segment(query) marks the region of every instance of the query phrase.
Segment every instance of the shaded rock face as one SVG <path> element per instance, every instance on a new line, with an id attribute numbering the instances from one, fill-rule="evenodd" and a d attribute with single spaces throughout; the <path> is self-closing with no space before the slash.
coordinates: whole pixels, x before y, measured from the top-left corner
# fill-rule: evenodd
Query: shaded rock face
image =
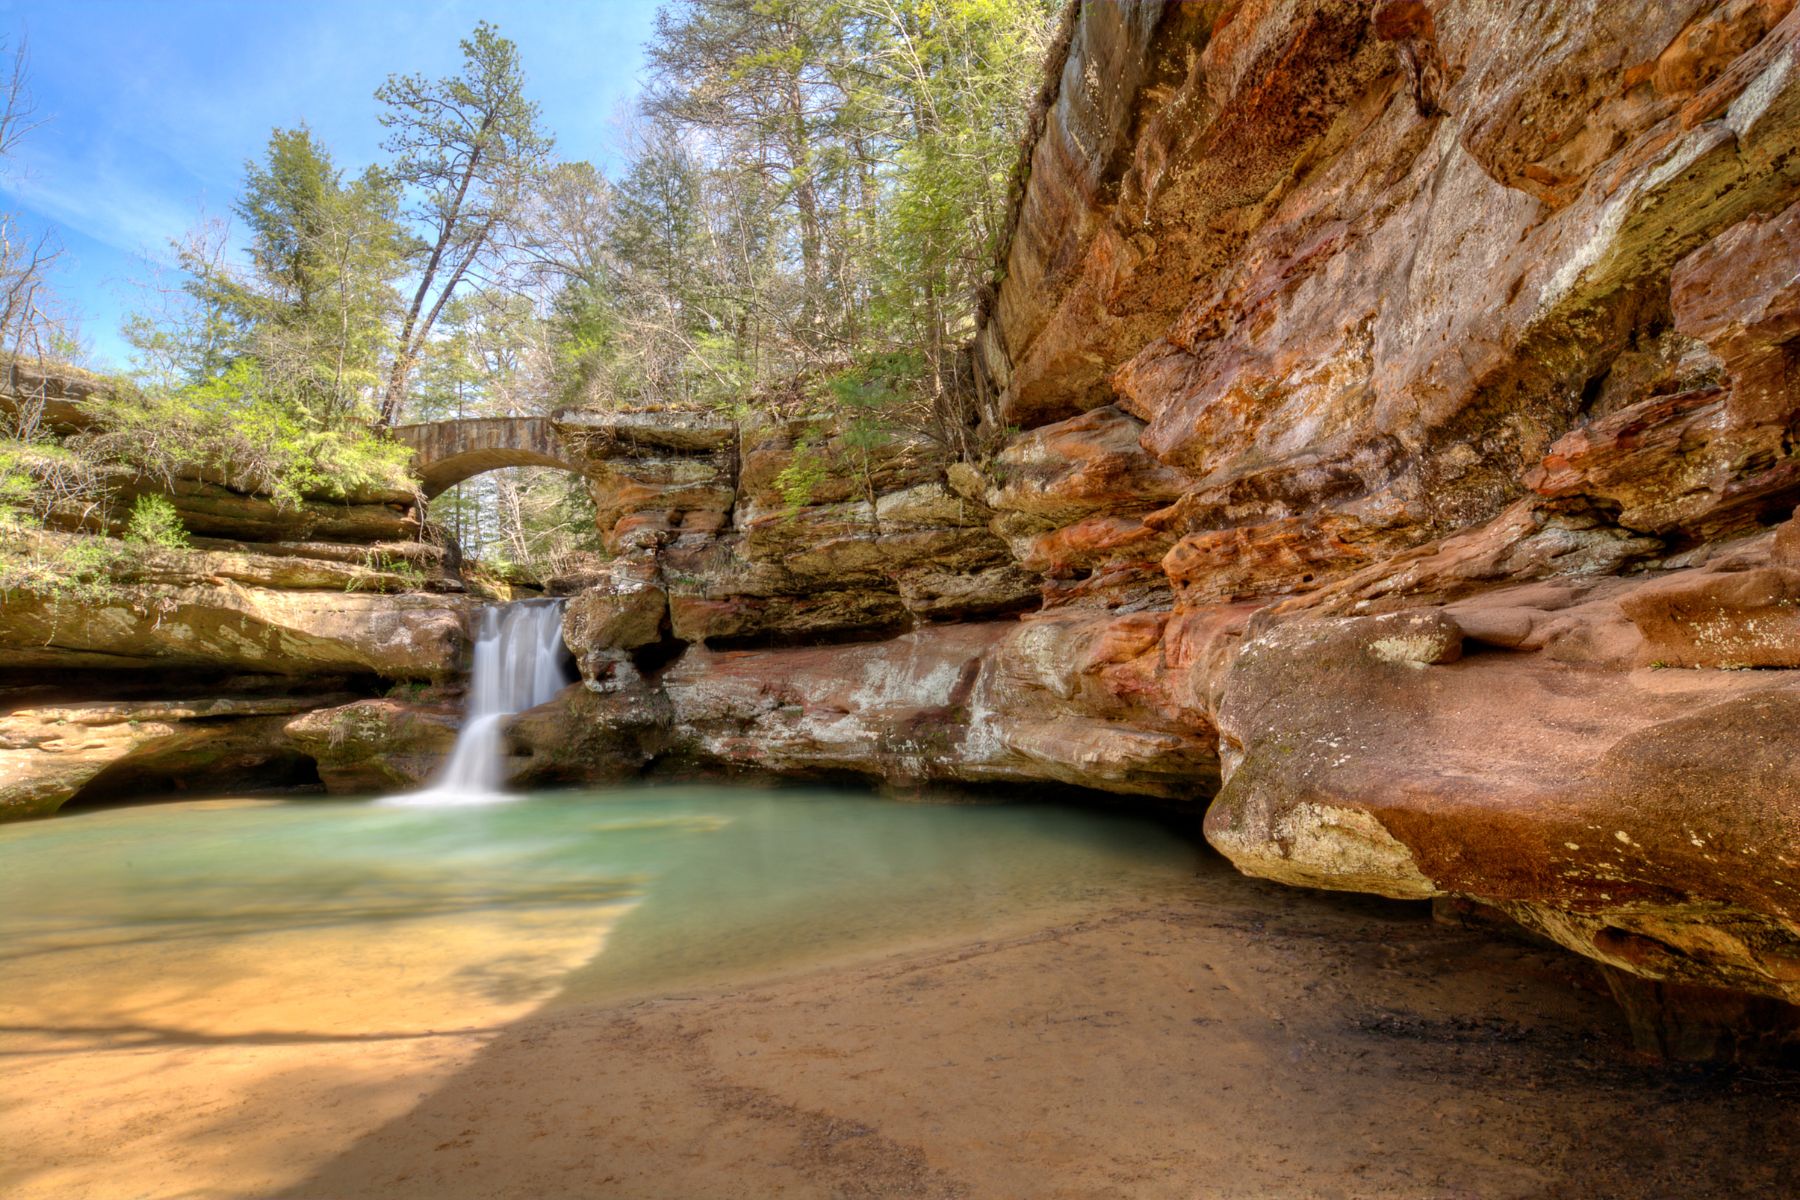
<path id="1" fill-rule="evenodd" d="M 0 820 L 47 814 L 99 781 L 114 793 L 226 790 L 283 774 L 270 769 L 297 761 L 307 769 L 285 774 L 355 791 L 405 780 L 411 768 L 354 777 L 342 768 L 343 751 L 302 735 L 292 715 L 341 705 L 398 681 L 447 681 L 458 677 L 467 647 L 472 598 L 456 593 L 367 590 L 416 586 L 418 578 L 323 557 L 250 553 L 234 550 L 136 550 L 114 566 L 106 588 L 93 594 L 51 595 L 12 592 L 0 610 Z"/>
<path id="2" fill-rule="evenodd" d="M 174 790 L 196 782 L 293 777 L 304 762 L 304 752 L 286 742 L 281 733 L 291 714 L 316 704 L 345 699 L 344 693 L 165 700 L 31 704 L 0 713 L 0 821 L 49 815 L 80 794 L 125 795 Z"/>
<path id="3" fill-rule="evenodd" d="M 1152 627 L 1100 617 L 930 627 L 889 640 L 846 646 L 730 652 L 690 652 L 660 678 L 672 708 L 672 752 L 691 761 L 799 775 L 863 775 L 902 785 L 942 781 L 985 783 L 1057 782 L 1113 792 L 1193 802 L 1207 796 L 1216 780 L 1216 742 L 1210 731 L 1162 718 L 1112 672 L 1155 641 Z"/>
<path id="4" fill-rule="evenodd" d="M 1559 609 L 1544 610 L 1542 596 L 1495 596 L 1514 627 L 1561 622 L 1560 636 L 1595 651 L 1589 656 L 1499 651 L 1475 643 L 1460 629 L 1456 608 L 1421 608 L 1381 616 L 1281 620 L 1247 638 L 1232 668 L 1218 711 L 1228 779 L 1205 820 L 1208 838 L 1248 872 L 1289 882 L 1418 899 L 1450 894 L 1480 898 L 1547 936 L 1627 972 L 1683 984 L 1720 986 L 1791 1002 L 1800 1001 L 1800 800 L 1790 766 L 1800 746 L 1800 682 L 1784 673 L 1622 668 L 1643 655 L 1643 640 L 1598 633 L 1648 585 L 1594 586 L 1561 596 Z M 1472 627 L 1494 629 L 1493 611 L 1470 607 Z"/>
<path id="5" fill-rule="evenodd" d="M 999 301 L 981 340 L 1007 419 L 1031 426 L 1110 402 L 1147 421 L 1143 448 L 1194 478 L 1177 521 L 1177 575 L 1206 576 L 1226 567 L 1271 595 L 1495 514 L 1555 439 L 1601 406 L 1650 401 L 1702 386 L 1724 355 L 1755 355 L 1783 319 L 1780 303 L 1730 300 L 1778 281 L 1724 283 L 1724 301 L 1706 301 L 1708 265 L 1783 252 L 1780 220 L 1710 242 L 1789 203 L 1795 179 L 1788 4 L 1628 4 L 1377 3 L 1105 6 L 1083 16 L 1050 123 L 1037 147 Z M 1136 71 L 1103 73 L 1098 64 L 1122 46 L 1140 47 Z M 1424 60 L 1441 79 L 1422 103 L 1416 83 Z M 1719 469 L 1731 476 L 1747 455 L 1721 449 Z M 1760 485 L 1721 477 L 1726 492 Z"/>
<path id="6" fill-rule="evenodd" d="M 411 494 L 390 493 L 356 497 L 342 503 L 322 499 L 290 507 L 219 480 L 178 478 L 170 482 L 118 476 L 107 481 L 126 507 L 140 495 L 162 495 L 172 503 L 185 526 L 193 535 L 239 541 L 287 543 L 314 541 L 345 543 L 406 542 L 416 540 L 421 531 Z M 68 521 L 68 525 L 96 532 L 108 531 L 101 523 L 87 519 Z"/>
<path id="7" fill-rule="evenodd" d="M 636 680 L 601 693 L 576 683 L 545 704 L 509 720 L 507 776 L 513 786 L 550 786 L 599 781 L 617 781 L 634 777 L 667 749 L 671 719 L 667 700 L 661 691 Z"/>
<path id="8" fill-rule="evenodd" d="M 333 793 L 368 794 L 412 789 L 423 785 L 452 750 L 460 720 L 460 707 L 452 704 L 420 704 L 392 698 L 378 698 L 316 708 L 285 722 L 281 732 L 291 745 L 314 760 L 322 783 Z"/>
<path id="9" fill-rule="evenodd" d="M 1014 443 L 989 463 L 957 463 L 926 437 L 898 433 L 875 446 L 852 445 L 826 421 L 754 419 L 736 425 L 678 413 L 660 430 L 640 416 L 562 418 L 582 452 L 614 558 L 566 606 L 564 632 L 584 683 L 512 728 L 533 759 L 520 778 L 609 777 L 641 769 L 778 773 L 820 778 L 858 776 L 895 785 L 1051 783 L 1196 804 L 1217 784 L 1216 736 L 1202 706 L 1158 678 L 1169 593 L 1152 533 L 1105 542 L 1104 521 L 1131 522 L 1179 494 L 1180 477 L 1160 467 L 1137 446 L 1143 423 L 1113 409 Z M 558 748 L 577 709 L 619 737 L 585 759 Z M 806 488 L 792 487 L 795 463 L 813 465 Z"/>

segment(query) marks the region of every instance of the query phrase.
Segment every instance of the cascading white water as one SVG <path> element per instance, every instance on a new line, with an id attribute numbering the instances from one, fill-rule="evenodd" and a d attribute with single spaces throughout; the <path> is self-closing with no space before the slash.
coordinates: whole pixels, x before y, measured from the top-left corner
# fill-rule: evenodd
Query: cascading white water
<path id="1" fill-rule="evenodd" d="M 506 717 L 551 700 L 569 681 L 561 632 L 563 600 L 544 599 L 487 607 L 480 613 L 465 719 L 448 759 L 427 787 L 421 791 L 387 799 L 387 804 L 427 806 L 491 802 L 504 797 L 501 725 Z"/>

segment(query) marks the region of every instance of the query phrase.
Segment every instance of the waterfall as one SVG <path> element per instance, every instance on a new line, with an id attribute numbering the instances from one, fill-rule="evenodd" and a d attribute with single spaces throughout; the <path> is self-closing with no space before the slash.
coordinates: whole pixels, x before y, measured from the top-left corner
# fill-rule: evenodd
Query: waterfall
<path id="1" fill-rule="evenodd" d="M 562 599 L 541 599 L 483 608 L 480 613 L 465 719 L 448 759 L 424 790 L 384 800 L 384 804 L 429 806 L 488 802 L 501 798 L 504 769 L 501 725 L 508 716 L 543 703 L 554 697 L 570 680 L 565 665 L 568 656 L 561 639 Z"/>

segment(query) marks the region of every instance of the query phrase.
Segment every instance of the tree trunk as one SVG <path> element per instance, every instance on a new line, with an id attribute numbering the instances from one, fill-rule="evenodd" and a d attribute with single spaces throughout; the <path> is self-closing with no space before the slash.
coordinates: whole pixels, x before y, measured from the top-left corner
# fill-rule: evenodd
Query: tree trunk
<path id="1" fill-rule="evenodd" d="M 446 252 L 457 230 L 462 208 L 482 157 L 480 145 L 476 144 L 460 179 L 452 203 L 440 223 L 439 233 L 428 259 L 401 331 L 395 360 L 380 409 L 380 425 L 387 426 L 395 425 L 403 405 L 407 380 L 438 312 L 442 309 L 449 289 L 441 296 L 421 329 L 419 324 L 422 311 Z M 453 288 L 463 272 L 459 270 L 449 286 Z M 483 122 L 482 133 L 486 132 L 491 119 Z"/>
<path id="2" fill-rule="evenodd" d="M 822 234 L 816 185 L 813 180 L 809 141 L 805 128 L 804 102 L 798 76 L 789 76 L 787 101 L 790 109 L 786 141 L 793 175 L 795 205 L 799 216 L 802 261 L 804 278 L 803 320 L 809 339 L 814 335 L 819 313 L 819 302 L 823 288 Z"/>

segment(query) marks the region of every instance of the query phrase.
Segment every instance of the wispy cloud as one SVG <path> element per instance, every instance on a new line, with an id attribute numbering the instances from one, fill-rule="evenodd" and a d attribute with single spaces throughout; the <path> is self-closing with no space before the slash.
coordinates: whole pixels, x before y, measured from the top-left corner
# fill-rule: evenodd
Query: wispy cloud
<path id="1" fill-rule="evenodd" d="M 169 260 L 169 241 L 193 225 L 210 200 L 202 194 L 179 195 L 180 185 L 149 176 L 137 165 L 105 153 L 68 157 L 56 149 L 32 154 L 28 167 L 0 182 L 0 190 L 16 203 L 52 223 L 81 232 L 94 241 L 125 254 L 160 261 Z"/>
<path id="2" fill-rule="evenodd" d="M 316 0 L 300 3 L 242 3 L 235 0 L 0 0 L 0 35 L 29 34 L 39 111 L 51 121 L 26 142 L 0 187 L 7 204 L 79 236 L 84 244 L 62 275 L 73 303 L 99 323 L 117 324 L 119 281 L 143 278 L 149 261 L 168 263 L 170 244 L 206 214 L 225 215 L 241 181 L 244 160 L 259 156 L 271 128 L 308 123 L 347 169 L 358 169 L 377 158 L 381 136 L 372 93 L 389 72 L 451 73 L 459 66 L 458 41 L 485 15 L 519 43 L 532 90 L 565 156 L 606 162 L 611 156 L 609 117 L 634 90 L 657 0 Z M 89 330 L 102 349 L 118 344 L 109 328 Z"/>

